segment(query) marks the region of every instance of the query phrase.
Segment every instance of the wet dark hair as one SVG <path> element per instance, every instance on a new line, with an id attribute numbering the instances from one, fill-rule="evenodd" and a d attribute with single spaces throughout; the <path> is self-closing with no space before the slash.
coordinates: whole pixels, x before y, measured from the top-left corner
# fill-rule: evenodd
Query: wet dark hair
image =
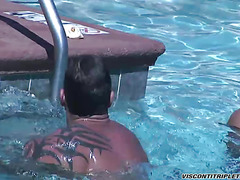
<path id="1" fill-rule="evenodd" d="M 70 60 L 67 71 L 66 70 L 64 84 L 65 96 L 66 102 L 70 113 L 81 116 L 85 116 L 98 115 L 107 113 L 110 102 L 111 84 L 111 80 L 110 75 L 108 71 L 105 67 L 101 59 L 97 57 L 88 55 L 84 55 L 77 59 Z"/>

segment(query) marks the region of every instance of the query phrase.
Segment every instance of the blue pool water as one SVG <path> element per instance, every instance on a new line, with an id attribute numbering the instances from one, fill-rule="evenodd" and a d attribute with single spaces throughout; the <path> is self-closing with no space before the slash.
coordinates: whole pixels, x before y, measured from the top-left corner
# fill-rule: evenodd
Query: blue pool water
<path id="1" fill-rule="evenodd" d="M 240 80 L 239 76 L 240 68 L 239 58 L 240 22 L 240 0 L 197 0 L 193 1 L 183 0 L 90 0 L 55 0 L 56 4 L 61 15 L 123 31 L 136 34 L 163 42 L 166 46 L 166 52 L 158 60 L 155 66 L 150 67 L 147 86 L 146 97 L 142 100 L 131 102 L 117 102 L 116 106 L 110 110 L 110 117 L 125 125 L 136 134 L 148 155 L 150 161 L 153 166 L 150 170 L 150 179 L 156 180 L 161 179 L 180 179 L 182 173 L 223 173 L 238 172 L 236 163 L 240 160 L 232 158 L 228 155 L 225 142 L 227 133 L 230 129 L 217 123 L 226 123 L 232 112 L 240 107 L 239 95 L 240 89 Z M 0 94 L 0 145 L 4 148 L 0 148 L 0 158 L 8 161 L 21 156 L 21 150 L 22 146 L 30 136 L 49 133 L 54 129 L 64 125 L 64 114 L 62 110 L 56 111 L 47 100 L 37 100 L 33 95 L 13 87 L 3 88 Z M 11 177 L 4 172 L 1 179 Z"/>

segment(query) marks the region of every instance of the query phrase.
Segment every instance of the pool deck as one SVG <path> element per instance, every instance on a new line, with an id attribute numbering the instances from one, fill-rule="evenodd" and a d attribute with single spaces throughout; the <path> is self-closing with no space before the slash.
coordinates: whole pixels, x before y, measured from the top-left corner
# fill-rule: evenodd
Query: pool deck
<path id="1" fill-rule="evenodd" d="M 20 75 L 48 73 L 52 73 L 54 66 L 54 50 L 52 36 L 47 25 L 43 23 L 30 20 L 25 18 L 26 11 L 42 14 L 42 12 L 38 10 L 27 6 L 9 2 L 4 0 L 0 0 L 0 71 L 0 75 Z M 69 53 L 69 60 L 73 60 L 82 55 L 88 55 L 90 54 L 100 56 L 110 71 L 116 74 L 124 73 L 145 72 L 144 78 L 140 81 L 146 81 L 148 69 L 148 67 L 154 65 L 157 57 L 164 53 L 165 47 L 161 42 L 122 32 L 95 25 L 64 17 L 60 19 L 73 23 L 80 24 L 87 27 L 85 29 L 84 39 L 68 39 Z M 88 30 L 92 28 L 97 32 L 94 34 L 88 34 Z M 17 12 L 24 11 L 25 15 Z M 106 33 L 98 33 L 100 32 L 108 32 Z"/>

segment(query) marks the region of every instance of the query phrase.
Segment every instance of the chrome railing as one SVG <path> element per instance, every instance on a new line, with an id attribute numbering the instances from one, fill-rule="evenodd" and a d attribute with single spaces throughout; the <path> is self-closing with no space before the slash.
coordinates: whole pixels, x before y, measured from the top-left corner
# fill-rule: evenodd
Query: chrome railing
<path id="1" fill-rule="evenodd" d="M 52 81 L 52 86 L 51 101 L 54 102 L 58 100 L 60 89 L 62 88 L 63 84 L 64 77 L 65 71 L 67 67 L 68 57 L 68 45 L 66 35 L 61 20 L 59 16 L 55 5 L 53 1 L 54 0 L 39 0 L 40 5 L 47 22 L 51 32 L 53 38 L 54 44 L 54 56 L 55 66 L 54 73 Z"/>

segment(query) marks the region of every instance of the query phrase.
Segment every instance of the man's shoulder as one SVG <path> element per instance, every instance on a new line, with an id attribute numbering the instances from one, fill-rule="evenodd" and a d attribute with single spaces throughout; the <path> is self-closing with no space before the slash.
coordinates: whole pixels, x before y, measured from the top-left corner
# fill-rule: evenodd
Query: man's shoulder
<path id="1" fill-rule="evenodd" d="M 142 147 L 140 143 L 138 138 L 137 137 L 133 132 L 123 125 L 117 122 L 115 122 L 115 128 L 112 134 L 112 139 L 114 139 L 117 144 L 121 144 L 125 146 L 126 146 L 127 149 L 131 149 L 133 150 L 137 148 L 139 148 L 141 149 Z"/>
<path id="2" fill-rule="evenodd" d="M 121 154 L 121 157 L 124 159 L 134 162 L 148 162 L 148 159 L 145 152 L 144 151 L 139 140 L 134 133 L 124 126 L 119 123 L 115 122 L 116 130 L 114 131 L 112 139 L 114 139 L 114 146 L 119 150 L 119 154 Z"/>
<path id="3" fill-rule="evenodd" d="M 63 128 L 57 130 L 51 134 L 42 138 L 37 138 L 33 139 L 26 143 L 24 150 L 26 152 L 24 153 L 27 158 L 31 158 L 40 162 L 51 164 L 59 165 L 67 169 L 74 170 L 74 171 L 83 173 L 85 172 L 88 165 L 88 157 L 85 150 L 78 152 L 77 147 L 80 144 L 76 143 L 73 142 L 75 142 L 74 135 L 72 135 L 72 129 L 67 128 Z M 81 164 L 82 168 L 78 169 L 78 165 L 75 167 L 73 163 L 74 161 L 74 164 L 76 160 Z M 73 143 L 70 143 L 72 139 Z"/>
<path id="4" fill-rule="evenodd" d="M 24 148 L 24 155 L 27 157 L 32 157 L 35 151 L 39 151 L 38 150 L 43 148 L 44 146 L 48 145 L 50 146 L 55 144 L 58 143 L 59 135 L 61 135 L 61 132 L 63 132 L 65 128 L 59 128 L 52 133 L 46 136 L 42 137 L 36 137 L 36 136 L 31 138 L 30 140 L 25 143 Z"/>
<path id="5" fill-rule="evenodd" d="M 133 132 L 123 125 L 115 121 L 113 121 L 114 127 L 114 134 L 117 136 L 119 136 L 124 139 L 127 138 L 129 140 L 130 140 L 129 138 L 137 139 L 137 138 Z"/>

